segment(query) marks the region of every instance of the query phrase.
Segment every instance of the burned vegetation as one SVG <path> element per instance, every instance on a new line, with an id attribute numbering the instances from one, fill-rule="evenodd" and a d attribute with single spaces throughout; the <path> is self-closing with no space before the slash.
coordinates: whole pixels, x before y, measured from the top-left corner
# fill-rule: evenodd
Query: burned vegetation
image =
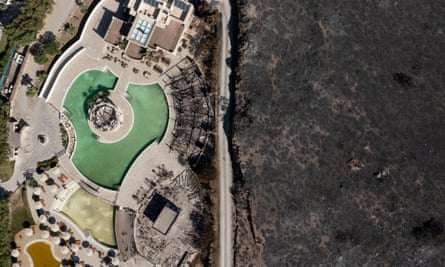
<path id="1" fill-rule="evenodd" d="M 444 212 L 445 208 L 445 90 L 444 86 L 445 68 L 445 1 L 363 1 L 346 3 L 342 1 L 245 0 L 240 2 L 240 62 L 237 72 L 233 137 L 233 154 L 236 178 L 233 192 L 236 206 L 235 235 L 235 266 L 416 266 L 445 266 Z"/>

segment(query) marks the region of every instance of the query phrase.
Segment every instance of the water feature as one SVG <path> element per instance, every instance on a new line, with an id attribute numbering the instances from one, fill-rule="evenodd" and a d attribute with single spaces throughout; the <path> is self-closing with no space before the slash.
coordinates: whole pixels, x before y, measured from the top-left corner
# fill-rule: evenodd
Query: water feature
<path id="1" fill-rule="evenodd" d="M 85 177 L 102 186 L 112 189 L 117 189 L 121 182 L 126 172 L 140 152 L 153 142 L 162 138 L 168 122 L 168 106 L 163 90 L 158 84 L 144 85 L 129 84 L 126 93 L 134 115 L 133 126 L 126 136 L 114 143 L 103 143 L 98 141 L 88 124 L 88 100 L 101 91 L 112 91 L 118 79 L 110 72 L 104 72 L 97 70 L 90 70 L 81 74 L 73 83 L 64 100 L 64 107 L 67 111 L 66 115 L 71 121 L 76 132 L 76 146 L 72 156 L 72 161 L 77 168 Z"/>

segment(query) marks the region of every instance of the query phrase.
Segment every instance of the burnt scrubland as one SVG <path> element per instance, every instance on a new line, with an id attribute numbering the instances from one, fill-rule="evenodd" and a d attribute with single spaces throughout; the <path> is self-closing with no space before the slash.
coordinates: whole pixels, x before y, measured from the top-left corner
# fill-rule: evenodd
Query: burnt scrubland
<path id="1" fill-rule="evenodd" d="M 235 266 L 241 266 L 421 266 L 445 266 L 445 260 L 445 56 L 445 2 L 430 0 L 391 1 L 283 0 L 243 0 L 239 2 L 240 16 L 240 59 L 237 69 L 232 151 L 236 176 L 233 190 L 236 208 L 235 233 Z"/>

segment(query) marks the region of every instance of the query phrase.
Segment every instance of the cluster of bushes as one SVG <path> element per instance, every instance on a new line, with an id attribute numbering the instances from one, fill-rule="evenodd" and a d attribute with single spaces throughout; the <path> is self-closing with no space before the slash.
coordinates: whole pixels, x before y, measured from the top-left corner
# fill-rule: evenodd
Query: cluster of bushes
<path id="1" fill-rule="evenodd" d="M 56 156 L 53 157 L 47 160 L 38 162 L 37 165 L 36 171 L 39 175 L 40 174 L 48 170 L 57 166 L 59 160 L 58 159 Z"/>
<path id="2" fill-rule="evenodd" d="M 10 161 L 9 160 L 9 155 L 8 134 L 8 129 L 7 125 L 9 118 L 9 111 L 10 107 L 4 100 L 0 100 L 0 162 Z"/>
<path id="3" fill-rule="evenodd" d="M 204 21 L 206 25 L 201 37 L 195 45 L 194 55 L 195 59 L 196 59 L 202 63 L 201 65 L 204 73 L 213 86 L 216 81 L 216 66 L 218 66 L 218 61 L 219 55 L 218 50 L 219 48 L 217 27 L 220 21 L 220 15 L 217 11 L 212 8 L 208 2 L 204 1 L 194 1 L 195 11 L 194 15 Z"/>
<path id="4" fill-rule="evenodd" d="M 3 48 L 0 52 L 0 72 L 2 72 L 6 64 L 11 51 L 14 45 L 24 45 L 30 43 L 35 40 L 38 31 L 42 28 L 45 16 L 52 8 L 54 3 L 53 0 L 24 0 L 24 2 L 20 9 L 20 13 L 8 24 L 5 26 L 2 39 L 6 39 L 6 44 L 2 44 Z"/>
<path id="5" fill-rule="evenodd" d="M 10 255 L 10 242 L 12 237 L 8 227 L 9 225 L 9 209 L 8 205 L 9 201 L 8 199 L 1 199 L 0 202 L 0 225 L 3 227 L 0 227 L 0 266 L 11 266 Z"/>
<path id="6" fill-rule="evenodd" d="M 55 55 L 59 53 L 59 48 L 60 44 L 56 41 L 56 37 L 54 33 L 48 31 L 41 35 L 39 36 L 38 41 L 33 44 L 30 48 L 30 52 L 34 57 L 34 61 L 39 64 L 44 64 L 48 62 L 48 56 L 51 55 Z"/>

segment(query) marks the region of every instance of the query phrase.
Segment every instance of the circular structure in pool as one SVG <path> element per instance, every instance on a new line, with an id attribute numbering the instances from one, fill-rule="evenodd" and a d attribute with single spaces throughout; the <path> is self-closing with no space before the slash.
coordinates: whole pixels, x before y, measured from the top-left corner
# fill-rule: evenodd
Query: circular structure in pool
<path id="1" fill-rule="evenodd" d="M 87 105 L 89 105 L 88 114 L 89 112 L 89 120 L 92 124 L 95 129 L 101 131 L 111 131 L 117 128 L 119 125 L 120 114 L 119 109 L 109 98 L 105 97 L 99 97 Z"/>
<path id="2" fill-rule="evenodd" d="M 118 78 L 108 71 L 88 70 L 77 77 L 70 87 L 64 99 L 63 106 L 66 110 L 66 116 L 70 119 L 76 134 L 76 144 L 71 159 L 76 168 L 87 178 L 97 184 L 110 189 L 118 189 L 126 172 L 138 155 L 151 143 L 162 138 L 168 123 L 168 106 L 166 97 L 161 87 L 157 84 L 141 85 L 129 84 L 125 92 L 127 98 L 122 100 L 128 102 L 133 114 L 133 120 L 131 128 L 127 134 L 116 142 L 108 143 L 101 142 L 96 133 L 91 130 L 89 123 L 89 104 L 99 92 L 108 92 L 112 94 Z"/>

